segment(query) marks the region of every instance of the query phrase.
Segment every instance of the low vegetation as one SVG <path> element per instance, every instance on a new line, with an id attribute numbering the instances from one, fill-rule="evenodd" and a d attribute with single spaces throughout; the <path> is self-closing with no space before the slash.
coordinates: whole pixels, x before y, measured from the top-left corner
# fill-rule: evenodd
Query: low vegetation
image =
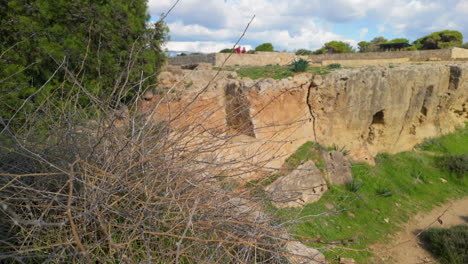
<path id="1" fill-rule="evenodd" d="M 416 212 L 429 210 L 435 206 L 439 205 L 450 199 L 458 198 L 468 195 L 468 177 L 464 167 L 466 163 L 457 158 L 446 158 L 454 156 L 465 157 L 468 152 L 468 144 L 462 144 L 468 141 L 468 125 L 455 133 L 436 139 L 431 139 L 418 146 L 419 151 L 409 151 L 393 155 L 387 154 L 379 154 L 376 158 L 376 166 L 358 163 L 353 165 L 352 169 L 354 181 L 346 186 L 332 186 L 317 203 L 311 204 L 300 210 L 292 209 L 285 209 L 277 211 L 277 215 L 294 224 L 289 225 L 290 230 L 299 235 L 306 235 L 312 237 L 319 237 L 324 241 L 342 241 L 337 244 L 330 243 L 326 246 L 312 243 L 310 245 L 318 248 L 332 261 L 337 261 L 341 257 L 348 257 L 353 258 L 360 263 L 367 263 L 373 254 L 368 247 L 370 244 L 387 239 L 387 236 L 399 230 L 399 226 L 410 219 Z M 314 151 L 309 151 L 312 143 L 308 143 L 303 146 L 289 159 L 294 161 L 291 165 L 300 164 L 303 160 L 315 156 Z M 318 161 L 319 168 L 324 166 Z M 446 165 L 440 167 L 441 162 Z M 298 223 L 297 219 L 303 220 Z M 431 151 L 420 151 L 422 149 Z"/>
<path id="2" fill-rule="evenodd" d="M 460 225 L 458 226 L 454 226 L 448 229 L 436 228 L 431 228 L 424 231 L 421 235 L 421 239 L 426 245 L 429 251 L 439 260 L 441 264 L 463 264 L 468 263 L 468 225 Z"/>
<path id="3" fill-rule="evenodd" d="M 294 66 L 294 64 L 291 66 L 271 65 L 271 64 L 264 66 L 227 66 L 222 68 L 224 70 L 229 71 L 235 71 L 239 77 L 244 78 L 249 78 L 254 80 L 264 78 L 270 78 L 278 80 L 281 79 L 285 79 L 294 75 L 296 67 L 301 70 L 305 67 L 305 62 L 298 62 L 298 66 Z M 320 67 L 313 67 L 309 66 L 302 72 L 310 72 L 321 75 L 325 75 L 337 69 L 341 68 L 341 64 L 332 64 L 332 65 Z M 219 70 L 219 67 L 213 67 L 214 70 Z M 306 62 L 308 61 L 302 60 Z"/>
<path id="4" fill-rule="evenodd" d="M 255 51 L 274 52 L 274 48 L 272 44 L 270 43 L 264 43 L 260 45 L 255 48 Z"/>
<path id="5" fill-rule="evenodd" d="M 291 71 L 296 72 L 305 72 L 309 66 L 309 62 L 306 60 L 302 58 L 301 58 L 297 60 L 294 60 L 291 68 Z"/>
<path id="6" fill-rule="evenodd" d="M 419 50 L 434 49 L 440 49 L 452 47 L 457 46 L 461 46 L 463 43 L 463 36 L 461 32 L 452 30 L 445 30 L 443 31 L 435 32 L 421 38 L 417 40 L 413 43 L 415 47 Z"/>

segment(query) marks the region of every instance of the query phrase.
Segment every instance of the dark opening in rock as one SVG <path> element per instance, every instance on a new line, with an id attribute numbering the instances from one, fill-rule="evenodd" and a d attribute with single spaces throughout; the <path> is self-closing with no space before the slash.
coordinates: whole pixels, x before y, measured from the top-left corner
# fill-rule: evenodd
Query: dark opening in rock
<path id="1" fill-rule="evenodd" d="M 189 70 L 193 70 L 198 67 L 199 64 L 195 63 L 194 64 L 190 64 L 182 65 L 181 68 L 184 69 Z"/>
<path id="2" fill-rule="evenodd" d="M 429 103 L 431 99 L 433 92 L 434 87 L 433 85 L 429 85 L 426 90 L 424 99 L 423 104 L 421 108 L 420 112 L 423 116 L 427 116 L 428 110 L 427 106 Z"/>
<path id="3" fill-rule="evenodd" d="M 421 112 L 422 115 L 427 116 L 427 108 L 423 105 L 420 112 Z"/>
<path id="4" fill-rule="evenodd" d="M 462 69 L 460 67 L 456 66 L 450 66 L 450 71 L 449 88 L 450 90 L 454 90 L 458 89 L 462 73 Z"/>
<path id="5" fill-rule="evenodd" d="M 250 103 L 243 93 L 242 89 L 235 84 L 232 83 L 227 85 L 225 92 L 226 98 L 226 122 L 228 127 L 234 131 L 241 134 L 253 137 L 256 137 L 253 124 L 250 113 Z"/>
<path id="6" fill-rule="evenodd" d="M 373 115 L 372 124 L 383 124 L 385 123 L 384 118 L 384 110 L 382 110 L 378 112 Z"/>

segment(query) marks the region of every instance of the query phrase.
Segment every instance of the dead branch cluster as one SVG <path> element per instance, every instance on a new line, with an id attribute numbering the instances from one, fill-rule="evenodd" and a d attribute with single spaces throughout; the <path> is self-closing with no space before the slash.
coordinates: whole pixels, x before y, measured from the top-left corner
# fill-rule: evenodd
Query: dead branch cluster
<path id="1" fill-rule="evenodd" d="M 78 107 L 77 101 L 85 89 L 77 89 L 60 102 L 52 98 L 29 113 L 20 127 L 11 128 L 2 120 L 0 159 L 0 262 L 33 263 L 39 262 L 60 263 L 71 262 L 102 263 L 281 263 L 285 261 L 283 248 L 288 239 L 282 228 L 265 213 L 254 209 L 260 199 L 243 188 L 237 188 L 235 178 L 256 168 L 241 160 L 219 161 L 217 150 L 229 147 L 230 137 L 205 137 L 201 124 L 189 123 L 177 133 L 170 129 L 173 123 L 185 117 L 183 111 L 167 122 L 153 122 L 151 114 L 144 116 L 136 111 L 141 100 L 137 97 L 129 108 L 114 109 L 106 108 L 106 103 L 94 98 L 87 108 Z M 70 77 L 71 85 L 76 85 L 78 78 Z M 72 75 L 70 71 L 64 70 L 65 74 Z M 234 166 L 237 173 L 231 173 Z"/>

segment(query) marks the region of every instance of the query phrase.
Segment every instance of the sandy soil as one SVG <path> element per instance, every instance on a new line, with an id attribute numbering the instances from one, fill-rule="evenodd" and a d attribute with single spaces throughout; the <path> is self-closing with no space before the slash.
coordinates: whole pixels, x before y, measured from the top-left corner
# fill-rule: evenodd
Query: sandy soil
<path id="1" fill-rule="evenodd" d="M 422 247 L 418 236 L 422 230 L 432 227 L 438 227 L 447 228 L 454 225 L 464 224 L 468 224 L 468 196 L 467 198 L 452 201 L 434 209 L 432 211 L 418 214 L 414 217 L 405 225 L 403 230 L 393 236 L 390 243 L 382 243 L 371 246 L 375 253 L 374 263 L 417 264 L 437 263 L 437 261 Z"/>

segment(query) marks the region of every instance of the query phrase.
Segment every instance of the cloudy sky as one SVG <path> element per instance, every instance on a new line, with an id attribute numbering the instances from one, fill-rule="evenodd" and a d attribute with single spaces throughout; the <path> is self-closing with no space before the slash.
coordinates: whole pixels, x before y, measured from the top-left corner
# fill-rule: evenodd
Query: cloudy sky
<path id="1" fill-rule="evenodd" d="M 166 47 L 171 51 L 216 52 L 224 48 L 230 48 L 238 39 L 253 16 L 256 16 L 240 44 L 249 49 L 266 42 L 271 42 L 278 51 L 292 51 L 302 48 L 313 50 L 320 48 L 324 43 L 333 40 L 349 41 L 354 47 L 361 40 L 368 41 L 377 36 L 383 36 L 389 39 L 400 37 L 407 38 L 411 41 L 435 31 L 448 29 L 461 31 L 465 37 L 464 42 L 468 42 L 468 0 L 278 0 L 180 0 L 178 4 L 166 18 L 170 31 L 171 40 Z M 174 4 L 177 0 L 149 0 L 148 4 L 152 20 L 156 20 Z"/>

